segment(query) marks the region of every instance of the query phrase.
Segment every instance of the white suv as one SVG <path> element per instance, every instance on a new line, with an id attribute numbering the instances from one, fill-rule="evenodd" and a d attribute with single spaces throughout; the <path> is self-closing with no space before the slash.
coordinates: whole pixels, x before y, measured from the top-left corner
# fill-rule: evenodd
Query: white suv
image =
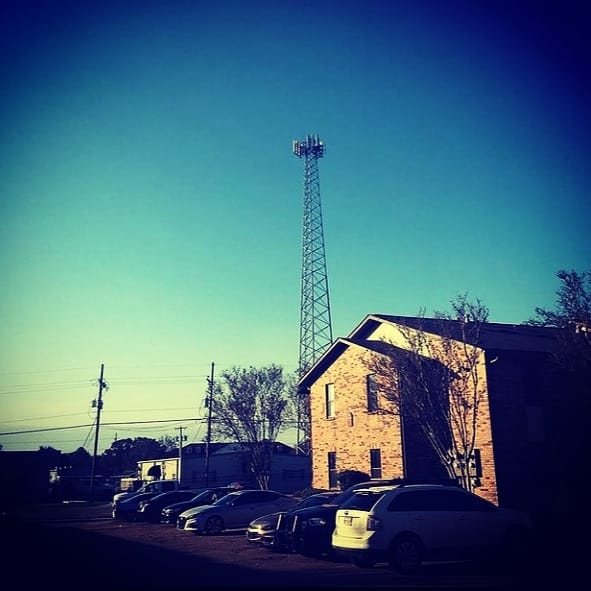
<path id="1" fill-rule="evenodd" d="M 474 558 L 496 556 L 499 550 L 504 551 L 503 556 L 522 559 L 530 557 L 533 528 L 530 518 L 524 513 L 510 509 L 500 508 L 476 495 L 456 486 L 426 485 L 393 485 L 369 489 L 360 489 L 338 508 L 331 546 L 335 551 L 345 555 L 357 566 L 369 568 L 378 562 L 387 562 L 398 571 L 408 573 L 417 570 L 423 561 L 452 560 L 469 560 Z"/>

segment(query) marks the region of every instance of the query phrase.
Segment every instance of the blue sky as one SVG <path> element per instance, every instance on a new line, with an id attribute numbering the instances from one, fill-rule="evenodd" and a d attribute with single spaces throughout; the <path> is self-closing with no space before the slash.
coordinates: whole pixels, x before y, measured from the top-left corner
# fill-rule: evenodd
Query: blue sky
<path id="1" fill-rule="evenodd" d="M 0 307 L 0 433 L 86 425 L 81 428 L 0 436 L 4 450 L 36 449 L 45 444 L 69 452 L 84 444 L 91 452 L 99 367 L 104 364 L 109 389 L 104 395 L 100 452 L 116 438 L 174 436 L 181 425 L 192 442 L 203 438 L 203 402 L 213 361 L 216 375 L 226 368 L 276 363 L 293 372 L 298 362 L 303 178 L 303 162 L 291 153 L 291 141 L 318 133 L 328 148 L 319 165 L 333 332 L 344 337 L 369 313 L 411 315 L 445 309 L 459 292 L 484 301 L 492 321 L 518 323 L 532 317 L 536 306 L 553 307 L 559 269 L 590 270 L 589 39 L 581 3 L 479 2 L 284 1 L 48 2 L 4 2 L 0 9 L 0 268 L 4 287 Z"/>

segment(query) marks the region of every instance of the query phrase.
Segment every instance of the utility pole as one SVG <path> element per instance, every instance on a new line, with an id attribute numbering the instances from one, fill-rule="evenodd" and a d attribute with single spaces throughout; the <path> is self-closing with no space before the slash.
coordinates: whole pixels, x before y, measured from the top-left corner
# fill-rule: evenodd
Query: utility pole
<path id="1" fill-rule="evenodd" d="M 104 374 L 104 364 L 101 364 L 99 383 L 98 399 L 92 403 L 97 407 L 96 427 L 95 432 L 94 448 L 92 462 L 90 485 L 90 502 L 94 503 L 94 491 L 95 475 L 98 447 L 99 437 L 100 417 L 103 404 L 102 401 L 102 392 L 106 385 L 103 378 Z"/>
<path id="2" fill-rule="evenodd" d="M 214 383 L 214 362 L 211 363 L 211 375 L 208 381 L 208 393 L 206 401 L 208 409 L 207 432 L 206 440 L 205 467 L 205 487 L 209 487 L 209 477 L 210 455 L 211 432 L 212 410 L 212 406 Z"/>
<path id="3" fill-rule="evenodd" d="M 177 480 L 180 486 L 182 483 L 182 477 L 181 479 L 182 473 L 181 474 L 182 466 L 182 448 L 183 442 L 187 439 L 186 435 L 183 437 L 183 431 L 184 427 L 180 426 L 177 428 L 179 431 L 179 435 L 178 439 L 179 443 L 178 466 L 177 475 Z"/>

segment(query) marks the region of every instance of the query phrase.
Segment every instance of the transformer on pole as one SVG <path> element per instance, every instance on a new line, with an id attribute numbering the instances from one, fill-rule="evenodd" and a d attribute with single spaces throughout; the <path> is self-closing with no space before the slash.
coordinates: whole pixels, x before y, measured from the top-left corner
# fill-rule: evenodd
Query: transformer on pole
<path id="1" fill-rule="evenodd" d="M 301 378 L 331 344 L 333 339 L 328 281 L 322 215 L 318 168 L 318 159 L 324 157 L 325 145 L 318 135 L 307 135 L 303 141 L 293 140 L 293 154 L 305 160 L 304 177 L 304 194 L 301 284 L 300 334 L 298 375 Z"/>

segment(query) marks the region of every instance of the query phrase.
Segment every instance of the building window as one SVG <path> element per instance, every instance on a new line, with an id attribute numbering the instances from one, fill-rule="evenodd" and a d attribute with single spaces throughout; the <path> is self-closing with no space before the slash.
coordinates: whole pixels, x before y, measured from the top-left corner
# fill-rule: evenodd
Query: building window
<path id="1" fill-rule="evenodd" d="M 376 448 L 370 450 L 370 465 L 371 469 L 370 473 L 372 478 L 382 478 L 381 450 Z"/>
<path id="2" fill-rule="evenodd" d="M 325 385 L 325 400 L 326 418 L 335 418 L 334 403 L 334 383 L 330 383 Z"/>
<path id="3" fill-rule="evenodd" d="M 374 413 L 378 411 L 378 389 L 376 375 L 374 374 L 370 374 L 366 376 L 367 396 L 367 409 L 369 413 Z"/>
<path id="4" fill-rule="evenodd" d="M 338 488 L 338 483 L 336 465 L 336 452 L 328 452 L 328 458 L 327 456 L 328 464 L 328 471 L 329 489 Z"/>
<path id="5" fill-rule="evenodd" d="M 354 416 L 352 412 L 350 412 L 349 415 L 348 424 L 350 427 L 354 426 Z"/>

